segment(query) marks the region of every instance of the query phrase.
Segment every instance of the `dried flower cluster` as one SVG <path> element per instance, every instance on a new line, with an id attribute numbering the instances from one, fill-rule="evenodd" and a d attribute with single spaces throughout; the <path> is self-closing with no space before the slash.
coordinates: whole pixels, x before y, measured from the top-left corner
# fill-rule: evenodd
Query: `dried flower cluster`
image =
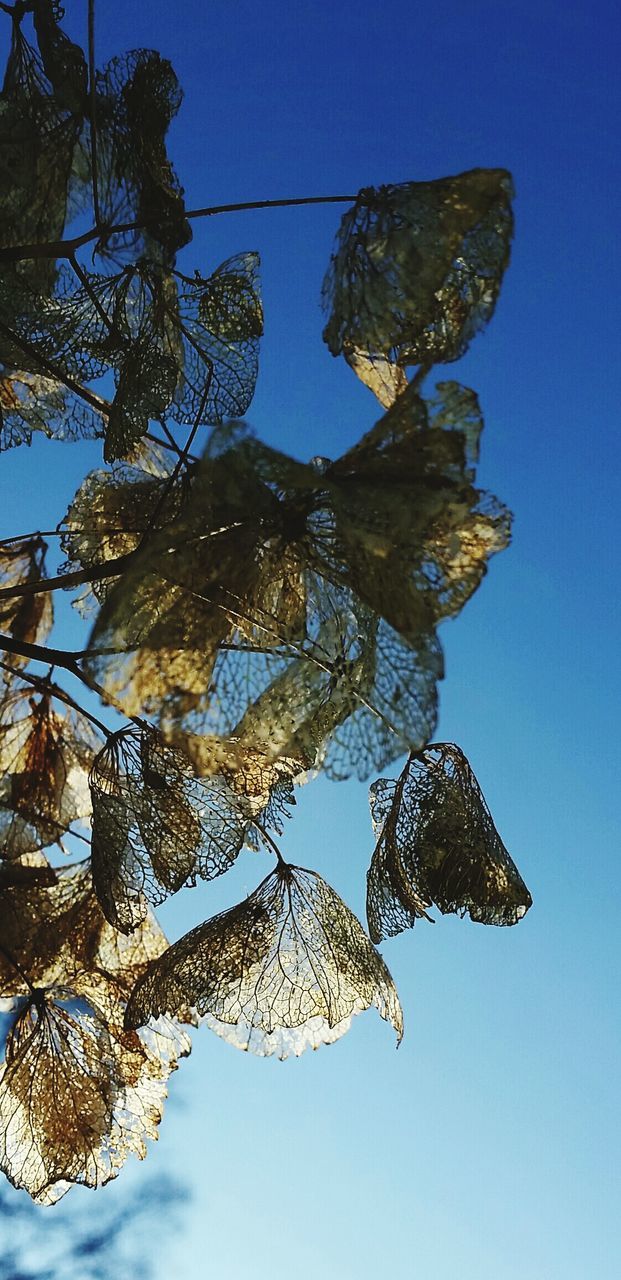
<path id="1" fill-rule="evenodd" d="M 514 924 L 529 908 L 531 897 L 497 833 L 468 761 L 453 744 L 432 745 L 443 661 L 437 626 L 461 610 L 510 536 L 510 515 L 499 501 L 475 486 L 482 417 L 476 393 L 452 380 L 423 388 L 432 366 L 456 360 L 493 313 L 508 259 L 512 229 L 510 177 L 504 170 L 476 170 L 443 180 L 363 189 L 343 218 L 324 287 L 327 346 L 344 357 L 382 405 L 378 422 L 339 458 L 300 462 L 261 442 L 241 420 L 253 397 L 263 321 L 256 252 L 240 253 L 218 267 L 181 271 L 176 258 L 192 238 L 184 197 L 166 148 L 166 133 L 182 99 L 174 71 L 158 53 L 138 49 L 98 70 L 63 31 L 54 0 L 30 0 L 11 11 L 11 44 L 0 104 L 0 448 L 28 443 L 37 430 L 56 441 L 101 437 L 104 466 L 87 474 L 57 530 L 65 560 L 57 577 L 45 576 L 46 541 L 37 533 L 0 543 L 0 965 L 6 1043 L 0 1077 L 0 1168 L 40 1203 L 53 1203 L 75 1182 L 98 1187 L 156 1135 L 168 1076 L 190 1045 L 181 1024 L 202 1022 L 239 1048 L 283 1058 L 337 1040 L 357 1013 L 372 1007 L 402 1035 L 402 1012 L 391 976 L 373 944 L 425 918 L 431 906 L 489 924 Z M 368 934 L 320 875 L 286 862 L 278 846 L 299 785 L 315 773 L 365 780 L 408 753 L 408 762 L 398 781 L 377 780 L 370 789 L 377 843 L 368 875 Z M 276 857 L 276 866 L 246 900 L 201 924 L 169 948 L 151 910 L 180 889 L 227 873 L 245 845 Z M 78 653 L 49 648 L 52 590 L 69 587 L 91 630 Z M 77 215 L 93 229 L 70 236 Z"/>

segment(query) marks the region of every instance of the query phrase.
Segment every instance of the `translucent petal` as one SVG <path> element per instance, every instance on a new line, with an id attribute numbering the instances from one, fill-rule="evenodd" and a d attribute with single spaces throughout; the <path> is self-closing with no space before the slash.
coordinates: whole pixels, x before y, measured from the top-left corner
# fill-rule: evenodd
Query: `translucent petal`
<path id="1" fill-rule="evenodd" d="M 324 286 L 324 301 L 329 317 L 323 336 L 333 354 L 344 353 L 356 369 L 361 353 L 372 363 L 381 355 L 399 364 L 430 364 L 457 359 L 465 352 L 473 336 L 491 318 L 508 258 L 512 229 L 510 175 L 504 170 L 475 169 L 457 176 L 434 181 L 364 189 L 343 219 Z"/>
<path id="2" fill-rule="evenodd" d="M 195 884 L 198 877 L 209 880 L 224 873 L 234 862 L 244 842 L 252 814 L 241 793 L 235 792 L 221 773 L 204 780 L 196 778 L 188 760 L 181 751 L 163 742 L 157 731 L 146 728 L 125 730 L 113 736 L 94 762 L 90 777 L 93 806 L 92 864 L 94 884 L 105 915 L 121 932 L 130 932 L 146 915 L 146 900 L 156 905 L 185 885 Z"/>
<path id="3" fill-rule="evenodd" d="M 172 946 L 137 984 L 128 1005 L 126 1019 L 128 1026 L 139 1026 L 147 1017 L 187 1004 L 197 1009 L 212 1029 L 235 1045 L 261 1055 L 276 1054 L 282 1058 L 333 1041 L 348 1030 L 352 1016 L 372 1006 L 402 1035 L 402 1016 L 397 994 L 386 967 L 357 920 L 334 891 L 314 872 L 281 864 L 243 903 L 203 924 Z"/>
<path id="4" fill-rule="evenodd" d="M 101 742 L 84 716 L 70 709 L 56 710 L 49 695 L 44 694 L 39 698 L 29 697 L 28 689 L 17 687 L 7 693 L 0 704 L 0 830 L 3 857 L 10 858 L 55 843 L 72 824 L 88 818 L 91 810 L 88 782 L 88 771 Z"/>
<path id="5" fill-rule="evenodd" d="M 382 778 L 371 787 L 370 799 L 373 822 L 378 839 L 368 875 L 367 914 L 371 936 L 376 942 L 412 926 L 434 902 L 443 913 L 454 913 L 485 924 L 512 925 L 522 918 L 532 903 L 531 896 L 497 832 L 474 774 L 461 750 L 453 744 L 433 744 L 424 751 L 411 755 L 397 783 Z"/>
<path id="6" fill-rule="evenodd" d="M 51 593 L 41 592 L 12 598 L 0 599 L 0 632 L 31 644 L 43 644 L 53 625 L 53 609 Z M 46 576 L 45 563 L 47 544 L 40 538 L 35 537 L 12 545 L 0 547 L 0 586 L 5 589 L 39 581 Z M 20 665 L 27 660 L 10 654 L 11 665 Z"/>

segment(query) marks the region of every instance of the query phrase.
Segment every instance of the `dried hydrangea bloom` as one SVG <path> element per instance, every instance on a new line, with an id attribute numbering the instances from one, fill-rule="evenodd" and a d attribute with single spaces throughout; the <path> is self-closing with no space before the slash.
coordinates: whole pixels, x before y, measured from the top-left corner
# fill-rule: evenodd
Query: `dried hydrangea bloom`
<path id="1" fill-rule="evenodd" d="M 437 712 L 437 682 L 443 675 L 442 651 L 433 633 L 420 634 L 415 642 L 407 642 L 363 606 L 346 589 L 330 587 L 309 576 L 308 599 L 313 602 L 307 641 L 283 665 L 260 655 L 223 653 L 214 668 L 215 714 L 224 706 L 241 715 L 231 730 L 243 740 L 272 754 L 303 759 L 307 768 L 320 768 L 337 781 L 354 775 L 362 779 L 415 745 L 424 745 L 435 727 Z M 248 690 L 261 688 L 253 702 L 247 707 Z"/>
<path id="2" fill-rule="evenodd" d="M 347 1031 L 354 1015 L 372 1006 L 402 1035 L 402 1014 L 395 987 L 381 956 L 375 951 L 359 922 L 335 892 L 316 873 L 281 863 L 243 903 L 203 924 L 173 945 L 139 980 L 127 1006 L 126 1025 L 138 1027 L 148 1018 L 187 1004 L 196 1009 L 210 1028 L 236 1046 L 261 1055 L 298 1056 L 306 1049 L 333 1042 Z"/>
<path id="3" fill-rule="evenodd" d="M 125 385 L 125 395 L 141 387 L 141 364 L 157 387 L 157 358 L 166 377 L 166 414 L 183 425 L 216 425 L 230 418 L 242 417 L 252 399 L 257 378 L 259 339 L 263 330 L 259 278 L 259 256 L 248 252 L 227 260 L 209 276 L 189 276 L 145 258 L 114 277 L 89 277 L 89 290 L 97 292 L 98 309 L 88 297 L 84 309 L 94 333 L 101 329 L 101 312 L 107 325 L 104 344 L 97 343 L 97 351 L 114 364 Z M 235 311 L 225 314 L 225 303 L 228 296 L 236 298 Z M 148 412 L 157 417 L 164 411 L 155 404 Z"/>
<path id="4" fill-rule="evenodd" d="M 130 1152 L 144 1158 L 146 1138 L 156 1138 L 169 1073 L 189 1050 L 188 1038 L 171 1022 L 155 1028 L 155 1037 L 169 1042 L 166 1056 L 154 1049 L 146 1034 L 127 1032 L 122 1027 L 123 1008 L 112 989 L 100 977 L 94 982 L 78 981 L 74 987 L 34 988 L 25 999 L 16 1002 L 15 1016 L 7 1038 L 5 1063 L 0 1069 L 0 1166 L 13 1185 L 26 1190 L 38 1203 L 52 1204 L 75 1183 L 97 1188 L 118 1175 Z"/>
<path id="5" fill-rule="evenodd" d="M 468 914 L 474 922 L 510 926 L 522 918 L 532 903 L 531 895 L 499 836 L 479 786 L 464 753 L 454 744 L 432 744 L 425 750 L 411 756 L 397 782 L 381 778 L 370 789 L 371 814 L 378 839 L 367 878 L 367 914 L 371 936 L 375 942 L 409 928 L 434 903 L 442 913 Z"/>
<path id="6" fill-rule="evenodd" d="M 151 913 L 130 937 L 122 936 L 106 922 L 93 889 L 89 865 L 57 868 L 50 883 L 42 875 L 52 871 L 40 853 L 18 864 L 22 875 L 0 885 L 0 996 L 9 1015 L 6 1063 L 0 1070 L 0 1164 L 11 1180 L 42 1203 L 53 1203 L 76 1181 L 95 1187 L 116 1176 L 129 1153 L 145 1156 L 145 1138 L 156 1138 L 169 1074 L 191 1047 L 187 1035 L 169 1018 L 151 1022 L 137 1034 L 124 1031 L 123 1020 L 128 993 L 150 963 L 167 949 L 167 940 Z M 188 1010 L 180 1011 L 185 1020 L 192 1020 Z"/>
<path id="7" fill-rule="evenodd" d="M 263 317 L 259 278 L 260 259 L 256 252 L 239 253 L 223 262 L 208 278 L 197 274 L 191 278 L 175 271 L 174 276 L 178 291 L 178 328 L 182 350 L 182 375 L 170 411 L 171 416 L 182 424 L 192 425 L 196 422 L 214 425 L 244 415 L 253 399 L 258 371 L 259 340 L 263 332 Z"/>
<path id="8" fill-rule="evenodd" d="M 89 721 L 77 711 L 65 708 L 61 712 L 54 708 L 51 695 L 30 696 L 27 689 L 19 687 L 8 691 L 0 705 L 0 855 L 7 859 L 57 843 L 73 823 L 88 819 L 91 811 L 88 777 L 90 765 L 101 744 Z"/>
<path id="9" fill-rule="evenodd" d="M 457 611 L 482 579 L 489 555 L 507 543 L 509 514 L 472 486 L 478 406 L 471 391 L 444 383 L 429 408 L 411 386 L 366 437 L 333 464 L 321 459 L 304 465 L 259 443 L 240 426 L 214 434 L 177 517 L 145 543 L 108 597 L 89 641 L 93 674 L 129 713 L 158 717 L 162 726 L 181 725 L 188 714 L 206 714 L 205 733 L 233 733 L 245 710 L 235 698 L 241 690 L 248 708 L 284 673 L 288 660 L 315 643 L 323 625 L 323 598 L 341 590 L 352 597 L 346 607 L 361 615 L 379 614 L 386 624 L 377 653 L 400 646 L 399 636 L 415 650 L 431 651 L 436 621 Z M 410 735 L 409 746 L 425 741 L 417 731 Z"/>
<path id="10" fill-rule="evenodd" d="M 0 631 L 20 641 L 35 644 L 42 644 L 50 632 L 53 622 L 53 609 L 51 593 L 42 592 L 0 600 Z M 0 547 L 0 588 L 5 589 L 38 581 L 46 576 L 45 563 L 47 545 L 43 539 L 35 537 L 15 544 Z M 19 665 L 27 660 L 11 654 L 11 665 Z"/>
<path id="11" fill-rule="evenodd" d="M 411 384 L 380 421 L 351 449 L 324 471 L 335 516 L 333 555 L 342 562 L 342 574 L 354 591 L 401 634 L 413 638 L 442 618 L 458 613 L 485 575 L 488 557 L 507 546 L 510 534 L 510 513 L 497 499 L 473 486 L 483 420 L 475 393 L 455 382 L 442 382 L 431 399 L 425 401 Z"/>
<path id="12" fill-rule="evenodd" d="M 236 793 L 220 773 L 205 780 L 197 779 L 187 758 L 177 749 L 165 743 L 155 730 L 145 727 L 123 730 L 113 735 L 93 763 L 90 778 L 93 807 L 92 865 L 95 888 L 107 919 L 123 932 L 130 932 L 145 916 L 147 900 L 156 905 L 183 886 L 196 883 L 197 878 L 212 879 L 228 870 L 242 848 L 252 815 L 241 793 Z"/>
<path id="13" fill-rule="evenodd" d="M 362 189 L 354 206 L 344 215 L 323 292 L 329 318 L 323 336 L 334 356 L 342 352 L 359 369 L 361 351 L 371 363 L 382 356 L 399 365 L 435 363 L 457 359 L 464 353 L 475 333 L 491 319 L 507 263 L 513 226 L 510 202 L 512 193 L 511 176 L 504 170 L 475 169 L 457 176 L 423 183 Z"/>

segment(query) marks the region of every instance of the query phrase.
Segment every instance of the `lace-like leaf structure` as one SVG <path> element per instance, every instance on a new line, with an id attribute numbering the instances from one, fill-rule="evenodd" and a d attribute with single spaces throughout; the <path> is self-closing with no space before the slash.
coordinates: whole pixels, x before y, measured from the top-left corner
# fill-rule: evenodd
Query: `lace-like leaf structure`
<path id="1" fill-rule="evenodd" d="M 212 731 L 217 727 L 272 755 L 302 759 L 308 769 L 320 768 L 335 781 L 353 776 L 366 779 L 380 760 L 386 763 L 408 750 L 413 740 L 423 745 L 434 731 L 437 712 L 437 682 L 443 675 L 442 651 L 433 633 L 419 635 L 416 645 L 406 641 L 363 606 L 346 588 L 334 587 L 310 575 L 307 580 L 308 628 L 305 643 L 271 655 L 250 651 L 222 651 L 214 666 L 211 698 L 203 712 L 203 727 Z"/>
<path id="2" fill-rule="evenodd" d="M 88 721 L 77 712 L 66 708 L 62 713 L 54 709 L 50 696 L 32 697 L 28 689 L 17 687 L 7 691 L 0 705 L 0 851 L 3 858 L 10 859 L 58 843 L 73 824 L 89 821 L 91 809 L 87 772 L 101 744 Z"/>
<path id="3" fill-rule="evenodd" d="M 21 25 L 24 14 L 13 13 L 11 44 L 0 101 L 0 242 L 3 246 L 22 243 L 44 243 L 61 237 L 71 205 L 71 180 L 86 98 L 86 64 L 81 50 L 64 35 L 56 22 L 48 0 L 37 0 L 33 12 L 39 50 L 35 49 L 24 36 Z M 13 267 L 3 265 L 3 275 L 25 280 L 45 294 L 53 284 L 56 268 L 53 260 L 33 259 Z"/>
<path id="4" fill-rule="evenodd" d="M 455 382 L 441 382 L 430 400 L 424 401 L 410 385 L 378 423 L 346 454 L 325 468 L 324 477 L 334 515 L 332 554 L 343 578 L 362 599 L 401 634 L 411 639 L 443 618 L 457 613 L 480 584 L 491 555 L 505 548 L 510 540 L 511 516 L 496 498 L 473 486 L 483 421 L 475 392 Z"/>
<path id="5" fill-rule="evenodd" d="M 105 921 L 92 887 L 88 863 L 78 868 L 60 868 L 51 884 L 27 880 L 0 888 L 0 920 L 3 944 L 0 969 L 6 1039 L 5 1063 L 0 1068 L 0 1166 L 15 1186 L 25 1189 L 39 1203 L 52 1204 L 76 1182 L 96 1188 L 117 1175 L 130 1153 L 144 1158 L 146 1138 L 156 1138 L 169 1074 L 190 1050 L 189 1038 L 176 1022 L 166 1018 L 153 1020 L 136 1034 L 122 1028 L 128 992 L 151 961 L 166 949 L 167 941 L 152 915 L 127 939 Z M 41 854 L 41 867 L 25 866 L 21 870 L 42 873 L 47 865 Z"/>
<path id="6" fill-rule="evenodd" d="M 508 259 L 513 226 L 511 209 L 512 183 L 505 170 L 476 169 L 456 176 L 434 181 L 363 189 L 353 207 L 344 215 L 323 290 L 324 305 L 330 315 L 323 336 L 333 355 L 342 353 L 362 379 L 377 393 L 373 368 L 382 357 L 393 365 L 430 364 L 454 360 L 463 355 L 474 335 L 491 319 Z"/>
<path id="7" fill-rule="evenodd" d="M 410 928 L 434 903 L 442 913 L 468 914 L 473 921 L 485 924 L 512 925 L 521 919 L 532 904 L 531 896 L 499 836 L 476 779 L 465 756 L 455 744 L 434 744 L 411 756 L 397 782 L 381 779 L 370 788 L 371 811 L 377 842 L 367 879 L 367 915 L 371 937 L 376 942 Z"/>
<path id="8" fill-rule="evenodd" d="M 127 1006 L 126 1025 L 136 1028 L 147 1018 L 187 1004 L 196 1009 L 208 1026 L 235 1046 L 263 1056 L 275 1055 L 285 1058 L 339 1039 L 349 1028 L 353 1016 L 373 1006 L 394 1028 L 400 1041 L 403 1031 L 402 1014 L 394 984 L 380 955 L 374 949 L 358 920 L 329 885 L 314 872 L 281 863 L 244 902 L 199 926 L 175 944 L 138 981 Z"/>
<path id="9" fill-rule="evenodd" d="M 110 560 L 124 556 L 136 550 L 146 534 L 156 523 L 165 525 L 177 514 L 181 497 L 180 486 L 171 482 L 170 466 L 164 459 L 147 457 L 135 463 L 116 464 L 111 470 L 98 469 L 88 474 L 75 495 L 61 525 L 61 547 L 67 558 L 61 567 L 62 574 L 84 569 L 94 569 Z M 115 580 L 106 578 L 91 583 L 75 604 L 85 615 L 107 597 Z"/>
<path id="10" fill-rule="evenodd" d="M 150 420 L 161 418 L 171 403 L 178 377 L 177 366 L 172 359 L 161 354 L 147 343 L 137 341 L 123 364 L 118 377 L 116 394 L 111 405 L 105 437 L 104 460 L 109 462 L 126 457 L 147 432 Z"/>
<path id="11" fill-rule="evenodd" d="M 76 986 L 81 975 L 90 974 L 93 982 L 100 973 L 114 986 L 120 998 L 126 998 L 150 962 L 168 948 L 166 937 L 151 912 L 145 913 L 145 918 L 130 936 L 123 935 L 106 921 L 94 890 L 89 862 L 52 869 L 41 852 L 4 865 L 13 883 L 3 879 L 0 885 L 0 921 L 3 950 L 0 954 L 0 995 L 11 998 L 29 994 L 28 982 L 35 987 L 62 985 Z"/>
<path id="12" fill-rule="evenodd" d="M 434 627 L 439 619 L 457 612 L 482 580 L 489 556 L 509 539 L 509 512 L 472 485 L 482 421 L 475 394 L 455 383 L 442 383 L 428 405 L 410 387 L 366 437 L 335 463 L 301 464 L 258 443 L 240 427 L 214 434 L 176 520 L 149 541 L 109 597 L 91 636 L 93 674 L 123 703 L 127 714 L 158 716 L 165 732 L 184 724 L 194 733 L 241 736 L 249 745 L 322 764 L 334 777 L 367 776 L 404 751 L 422 747 L 435 729 L 437 680 L 442 676 L 442 658 Z"/>
<path id="13" fill-rule="evenodd" d="M 90 779 L 93 808 L 92 864 L 94 885 L 106 918 L 124 933 L 130 932 L 146 917 L 147 901 L 156 905 L 185 885 L 195 884 L 198 877 L 209 880 L 226 872 L 236 859 L 248 835 L 253 818 L 260 816 L 240 787 L 221 770 L 205 779 L 197 779 L 188 760 L 180 750 L 163 742 L 157 731 L 146 728 L 124 730 L 112 737 L 93 763 Z"/>
<path id="14" fill-rule="evenodd" d="M 66 387 L 56 378 L 26 369 L 8 367 L 0 371 L 0 452 L 23 444 L 30 445 L 34 432 L 40 432 L 47 437 L 70 443 L 80 439 L 94 439 L 104 436 L 106 402 L 93 395 L 88 402 L 78 393 Z M 19 366 L 19 353 L 16 360 Z"/>
<path id="15" fill-rule="evenodd" d="M 99 245 L 99 251 L 117 261 L 129 256 L 134 260 L 146 249 L 170 263 L 176 252 L 191 239 L 191 229 L 186 219 L 183 192 L 166 151 L 165 139 L 169 126 L 181 106 L 182 92 L 172 65 L 155 51 L 139 49 L 112 59 L 96 77 L 96 102 L 98 157 L 98 191 L 102 222 L 108 226 L 137 222 L 140 229 L 111 234 Z"/>
<path id="16" fill-rule="evenodd" d="M 258 370 L 258 341 L 264 328 L 259 281 L 259 255 L 250 251 L 236 255 L 220 265 L 211 275 L 188 277 L 177 271 L 168 271 L 144 260 L 117 278 L 116 301 L 110 311 L 116 330 L 138 346 L 155 366 L 158 356 L 165 369 L 177 370 L 166 407 L 168 415 L 183 425 L 217 425 L 225 420 L 242 416 L 252 401 Z"/>
<path id="17" fill-rule="evenodd" d="M 51 630 L 53 622 L 53 609 L 51 593 L 41 592 L 14 598 L 0 599 L 0 632 L 22 642 L 37 644 L 43 643 Z M 0 587 L 5 588 L 15 587 L 40 580 L 46 576 L 45 561 L 47 546 L 43 539 L 37 537 L 0 548 Z M 27 660 L 11 653 L 10 660 L 12 665 L 23 665 Z"/>
<path id="18" fill-rule="evenodd" d="M 25 1000 L 17 1002 L 15 1019 L 7 1037 L 5 1064 L 0 1069 L 0 1167 L 15 1187 L 25 1189 L 38 1204 L 53 1204 L 75 1183 L 95 1188 L 117 1176 L 129 1155 L 146 1156 L 146 1138 L 156 1139 L 169 1075 L 189 1049 L 188 1038 L 168 1019 L 144 1033 L 123 1031 L 123 1008 L 100 980 L 92 993 L 84 979 L 74 988 L 40 988 Z"/>
<path id="19" fill-rule="evenodd" d="M 6 338 L 1 351 L 8 371 L 0 387 L 0 404 L 6 406 L 5 447 L 37 428 L 56 435 L 56 418 L 62 403 L 72 408 L 76 432 L 102 434 L 101 413 L 107 417 L 105 457 L 109 461 L 128 456 L 133 446 L 146 432 L 149 420 L 169 416 L 183 425 L 217 424 L 242 415 L 252 402 L 258 369 L 258 341 L 263 328 L 256 253 L 246 253 L 227 260 L 209 277 L 188 278 L 144 260 L 112 276 L 90 273 L 87 283 L 76 286 L 73 272 L 61 267 L 53 296 L 46 297 L 29 288 L 0 282 L 0 311 L 13 338 Z M 87 384 L 112 369 L 117 391 L 109 407 Z M 46 397 L 36 410 L 27 391 L 34 385 Z M 226 315 L 225 299 L 232 297 L 233 313 Z M 81 402 L 81 419 L 76 405 L 69 405 L 72 396 Z"/>

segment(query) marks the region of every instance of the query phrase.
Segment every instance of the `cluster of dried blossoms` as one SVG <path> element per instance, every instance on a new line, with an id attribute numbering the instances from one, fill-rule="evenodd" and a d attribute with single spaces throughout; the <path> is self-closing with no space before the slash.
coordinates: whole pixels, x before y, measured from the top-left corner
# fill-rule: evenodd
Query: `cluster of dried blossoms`
<path id="1" fill-rule="evenodd" d="M 402 1035 L 402 1012 L 390 974 L 373 944 L 411 926 L 433 906 L 491 924 L 515 924 L 532 900 L 497 832 L 470 767 L 457 746 L 433 743 L 442 660 L 437 624 L 460 611 L 509 537 L 510 513 L 474 484 L 482 420 L 475 392 L 451 380 L 422 393 L 432 366 L 457 359 L 493 311 L 508 256 L 512 226 L 509 175 L 502 170 L 477 170 L 440 181 L 363 189 L 345 214 L 325 284 L 326 342 L 375 393 L 384 411 L 377 424 L 340 458 L 298 462 L 260 442 L 240 420 L 253 397 L 262 320 L 256 253 L 239 254 L 208 274 L 180 272 L 175 257 L 191 237 L 182 192 L 166 151 L 165 134 L 181 98 L 174 70 L 156 53 L 138 49 L 98 71 L 61 29 L 54 0 L 28 0 L 11 10 L 12 38 L 0 108 L 2 218 L 0 249 L 0 438 L 6 449 L 41 431 L 54 440 L 100 437 L 106 466 L 86 476 L 58 529 L 66 561 L 58 578 L 46 579 L 42 536 L 15 537 L 0 545 L 0 858 L 0 970 L 7 1031 L 0 1085 L 0 1165 L 12 1182 L 47 1204 L 76 1182 L 100 1186 L 157 1130 L 168 1074 L 190 1047 L 181 1023 L 202 1021 L 237 1047 L 285 1057 L 339 1038 L 357 1013 L 372 1006 Z M 368 778 L 408 753 L 399 780 L 374 782 L 370 800 L 377 841 L 368 875 L 368 934 L 320 875 L 285 862 L 278 845 L 298 783 L 322 769 L 331 779 Z M 226 873 L 246 845 L 271 853 L 276 867 L 245 901 L 209 920 L 169 947 L 151 911 L 172 892 Z M 92 627 L 80 654 L 49 649 L 53 588 L 80 588 L 75 603 Z M 52 668 L 100 696 L 98 716 L 56 680 Z M 67 865 L 60 854 L 88 848 L 87 860 Z"/>

